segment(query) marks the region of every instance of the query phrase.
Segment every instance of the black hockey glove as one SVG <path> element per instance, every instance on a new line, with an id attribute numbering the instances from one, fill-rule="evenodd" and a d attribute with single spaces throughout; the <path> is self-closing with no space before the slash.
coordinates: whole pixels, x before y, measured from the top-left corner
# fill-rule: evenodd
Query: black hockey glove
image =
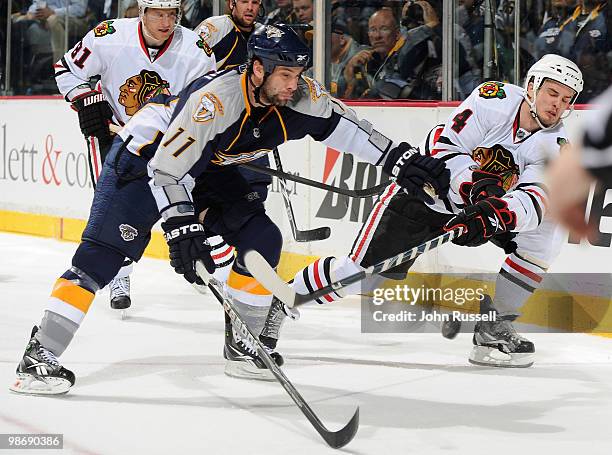
<path id="1" fill-rule="evenodd" d="M 197 220 L 195 216 L 185 216 L 171 217 L 160 225 L 164 231 L 164 236 L 169 246 L 170 263 L 177 274 L 182 274 L 189 283 L 195 283 L 201 285 L 205 284 L 203 280 L 197 274 L 195 270 L 195 261 L 202 260 L 208 272 L 212 274 L 215 269 L 215 264 L 210 254 L 211 248 L 207 240 L 204 228 Z"/>
<path id="2" fill-rule="evenodd" d="M 461 226 L 466 230 L 462 235 L 453 240 L 453 243 L 464 246 L 478 246 L 483 244 L 490 240 L 495 235 L 510 232 L 516 227 L 516 215 L 513 211 L 509 210 L 505 200 L 495 197 L 489 197 L 480 201 L 474 205 L 470 205 L 466 207 L 458 214 L 448 221 L 444 227 L 445 231 L 453 230 Z"/>
<path id="3" fill-rule="evenodd" d="M 393 178 L 407 193 L 420 198 L 429 203 L 434 203 L 433 199 L 425 190 L 425 186 L 431 186 L 435 192 L 437 196 L 441 198 L 446 197 L 449 189 L 450 177 L 450 172 L 442 161 L 428 156 L 420 155 L 418 151 L 406 142 L 402 142 L 396 147 L 390 150 L 383 165 L 383 171 Z"/>
<path id="4" fill-rule="evenodd" d="M 72 101 L 72 105 L 78 114 L 80 128 L 85 137 L 96 136 L 101 144 L 111 142 L 112 138 L 108 127 L 113 115 L 110 105 L 102 93 L 93 91 Z"/>
<path id="5" fill-rule="evenodd" d="M 481 200 L 491 196 L 499 198 L 503 196 L 505 193 L 501 176 L 477 169 L 472 172 L 472 182 L 464 182 L 460 185 L 459 190 L 460 195 L 466 205 L 471 205 L 475 204 Z"/>

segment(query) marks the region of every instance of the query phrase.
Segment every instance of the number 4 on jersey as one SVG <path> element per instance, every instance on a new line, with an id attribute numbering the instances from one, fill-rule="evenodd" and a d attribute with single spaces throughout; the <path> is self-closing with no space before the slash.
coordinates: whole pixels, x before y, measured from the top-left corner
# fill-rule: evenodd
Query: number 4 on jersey
<path id="1" fill-rule="evenodd" d="M 471 109 L 467 109 L 457 114 L 453 119 L 453 124 L 450 128 L 458 134 L 463 130 L 466 125 L 468 119 L 472 116 L 473 112 Z"/>

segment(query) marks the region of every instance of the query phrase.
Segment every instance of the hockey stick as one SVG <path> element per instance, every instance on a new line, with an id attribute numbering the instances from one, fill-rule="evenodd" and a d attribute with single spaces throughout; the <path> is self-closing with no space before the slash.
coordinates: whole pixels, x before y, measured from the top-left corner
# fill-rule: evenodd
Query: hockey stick
<path id="1" fill-rule="evenodd" d="M 242 319 L 231 301 L 223 296 L 217 288 L 216 280 L 210 278 L 208 286 L 213 294 L 222 305 L 224 310 L 231 320 L 236 330 L 243 336 L 247 338 L 247 342 L 252 344 L 256 348 L 257 354 L 265 365 L 272 373 L 280 383 L 316 430 L 321 435 L 328 445 L 334 448 L 341 448 L 352 440 L 356 433 L 359 425 L 359 410 L 358 406 L 350 421 L 344 427 L 337 431 L 329 431 L 308 404 L 268 353 L 262 344 Z M 196 264 L 196 271 L 202 277 L 209 276 L 203 264 L 199 261 Z"/>
<path id="2" fill-rule="evenodd" d="M 299 176 L 284 172 L 281 170 L 264 167 L 248 163 L 242 163 L 241 166 L 253 171 L 277 177 L 281 179 L 289 180 L 309 186 L 320 189 L 333 192 L 355 198 L 363 198 L 376 196 L 382 192 L 391 182 L 384 182 L 378 185 L 369 188 L 352 190 L 340 188 L 335 186 L 329 185 Z"/>
<path id="3" fill-rule="evenodd" d="M 450 241 L 464 233 L 461 227 L 455 230 L 444 233 L 422 244 L 384 260 L 361 271 L 332 283 L 311 293 L 305 294 L 296 293 L 287 283 L 278 276 L 274 270 L 260 254 L 253 250 L 246 252 L 245 257 L 245 263 L 249 271 L 263 287 L 269 290 L 280 300 L 289 307 L 292 308 L 317 299 L 354 283 L 362 280 L 368 275 L 381 273 L 410 260 L 414 259 L 424 253 Z"/>
<path id="4" fill-rule="evenodd" d="M 88 157 L 90 176 L 94 191 L 102 169 L 102 164 L 100 152 L 100 147 L 98 138 L 94 136 L 85 137 L 86 142 L 88 151 Z"/>
<path id="5" fill-rule="evenodd" d="M 299 230 L 296 223 L 293 208 L 286 187 L 286 181 L 284 177 L 277 176 L 280 184 L 282 195 L 293 236 L 297 242 L 306 242 L 327 239 L 331 234 L 331 229 L 327 227 L 316 228 L 311 230 Z M 277 169 L 280 173 L 284 174 L 278 150 L 276 148 L 272 151 Z"/>

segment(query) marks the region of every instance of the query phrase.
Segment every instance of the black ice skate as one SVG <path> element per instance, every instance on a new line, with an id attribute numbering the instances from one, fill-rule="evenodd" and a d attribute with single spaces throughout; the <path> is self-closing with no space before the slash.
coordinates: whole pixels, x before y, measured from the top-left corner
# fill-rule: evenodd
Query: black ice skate
<path id="1" fill-rule="evenodd" d="M 226 359 L 225 374 L 232 377 L 269 381 L 275 379 L 272 373 L 265 365 L 257 354 L 255 347 L 237 332 L 230 323 L 226 321 L 225 334 L 224 359 Z M 267 350 L 278 366 L 282 366 L 284 362 L 283 357 L 270 346 L 262 341 Z"/>
<path id="2" fill-rule="evenodd" d="M 61 366 L 53 353 L 42 346 L 38 340 L 34 336 L 39 328 L 35 326 L 32 331 L 31 338 L 25 350 L 23 357 L 16 370 L 16 381 L 8 388 L 14 392 L 23 394 L 48 395 L 65 394 L 75 382 L 75 377 L 73 372 Z"/>
<path id="3" fill-rule="evenodd" d="M 110 295 L 110 305 L 112 309 L 122 310 L 121 317 L 123 320 L 127 314 L 125 311 L 131 306 L 130 289 L 130 276 L 120 278 L 115 278 L 109 283 Z"/>
<path id="4" fill-rule="evenodd" d="M 529 367 L 534 363 L 535 351 L 534 344 L 517 333 L 512 323 L 518 315 L 496 315 L 496 321 L 477 321 L 473 338 L 474 347 L 468 360 L 473 364 L 483 366 L 506 367 Z M 495 312 L 491 305 L 491 300 L 488 295 L 481 302 L 481 314 L 485 314 L 491 311 Z"/>
<path id="5" fill-rule="evenodd" d="M 270 349 L 275 349 L 280 334 L 280 330 L 287 316 L 294 320 L 298 320 L 300 316 L 299 312 L 296 308 L 290 309 L 274 296 L 261 333 L 259 337 L 260 341 Z"/>

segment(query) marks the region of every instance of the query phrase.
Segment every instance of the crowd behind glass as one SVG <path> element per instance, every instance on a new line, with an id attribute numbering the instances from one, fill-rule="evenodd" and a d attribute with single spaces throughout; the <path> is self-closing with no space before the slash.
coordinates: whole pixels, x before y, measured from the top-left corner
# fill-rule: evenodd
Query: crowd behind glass
<path id="1" fill-rule="evenodd" d="M 378 99 L 441 100 L 444 80 L 442 43 L 444 33 L 452 33 L 451 43 L 455 47 L 453 67 L 452 99 L 464 99 L 476 85 L 486 79 L 520 83 L 530 65 L 546 53 L 556 53 L 575 61 L 584 73 L 585 88 L 577 102 L 586 104 L 612 83 L 612 40 L 608 33 L 611 15 L 608 0 L 521 0 L 519 5 L 513 0 L 456 0 L 452 16 L 443 13 L 443 0 L 328 0 L 329 25 L 326 36 L 329 43 L 327 59 L 329 63 L 328 88 L 335 96 L 346 99 Z M 8 11 L 0 11 L 0 93 L 16 95 L 54 94 L 58 91 L 54 83 L 52 65 L 88 31 L 101 21 L 121 17 L 138 17 L 137 0 L 11 0 L 11 23 L 7 25 Z M 293 23 L 307 41 L 312 42 L 314 22 L 314 8 L 321 3 L 310 0 L 263 0 L 263 12 L 260 23 Z M 182 25 L 193 28 L 213 13 L 212 0 L 183 0 Z M 453 17 L 453 28 L 443 26 L 445 17 Z M 515 29 L 516 7 L 519 11 L 520 27 Z M 10 84 L 6 85 L 6 72 L 10 64 Z M 520 37 L 517 51 L 515 47 L 517 29 Z M 66 13 L 69 17 L 67 34 L 65 29 Z"/>

